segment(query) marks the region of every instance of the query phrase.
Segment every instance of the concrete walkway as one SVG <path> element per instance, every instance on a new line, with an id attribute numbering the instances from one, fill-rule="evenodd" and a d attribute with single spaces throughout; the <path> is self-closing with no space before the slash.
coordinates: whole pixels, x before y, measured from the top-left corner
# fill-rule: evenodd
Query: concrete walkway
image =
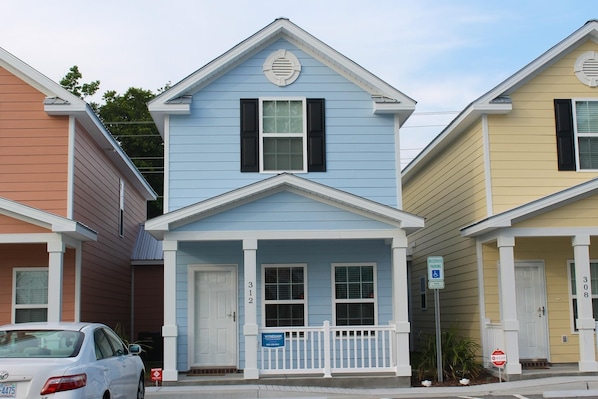
<path id="1" fill-rule="evenodd" d="M 562 398 L 591 397 L 598 398 L 598 376 L 552 376 L 552 377 L 460 387 L 400 388 L 343 388 L 273 385 L 262 384 L 248 385 L 212 385 L 148 386 L 146 390 L 146 398 L 151 399 L 159 399 L 163 398 L 174 399 L 200 398 L 256 399 L 275 398 L 350 399 L 415 398 L 456 397 L 471 397 L 513 395 L 542 395 L 546 398 Z"/>

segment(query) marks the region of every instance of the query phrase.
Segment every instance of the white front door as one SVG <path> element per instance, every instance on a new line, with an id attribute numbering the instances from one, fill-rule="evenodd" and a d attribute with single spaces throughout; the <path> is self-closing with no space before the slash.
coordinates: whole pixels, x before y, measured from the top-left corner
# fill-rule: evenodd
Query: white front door
<path id="1" fill-rule="evenodd" d="M 193 335 L 190 339 L 191 366 L 210 367 L 237 367 L 237 321 L 236 266 L 220 266 L 204 267 L 198 266 L 190 268 L 190 280 L 192 293 L 189 307 L 193 308 L 190 320 L 193 324 Z"/>
<path id="2" fill-rule="evenodd" d="M 519 350 L 521 359 L 548 359 L 547 318 L 545 285 L 544 266 L 540 263 L 516 263 L 515 268 L 517 313 L 520 328 L 519 335 Z"/>

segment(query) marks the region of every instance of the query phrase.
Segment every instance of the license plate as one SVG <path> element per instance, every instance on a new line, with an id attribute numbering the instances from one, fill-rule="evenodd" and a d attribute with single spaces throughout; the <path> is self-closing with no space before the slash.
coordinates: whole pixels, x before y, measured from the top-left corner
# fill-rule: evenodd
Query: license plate
<path id="1" fill-rule="evenodd" d="M 0 383 L 0 398 L 15 398 L 16 396 L 16 383 Z"/>

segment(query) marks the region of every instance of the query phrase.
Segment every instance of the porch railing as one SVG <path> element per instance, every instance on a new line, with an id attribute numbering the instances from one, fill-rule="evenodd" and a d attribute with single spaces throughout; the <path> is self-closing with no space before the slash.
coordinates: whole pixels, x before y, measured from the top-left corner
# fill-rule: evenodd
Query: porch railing
<path id="1" fill-rule="evenodd" d="M 260 370 L 260 374 L 322 374 L 326 377 L 339 373 L 395 372 L 397 363 L 395 357 L 395 330 L 394 325 L 384 326 L 332 327 L 327 320 L 322 327 L 302 327 L 296 328 L 290 327 L 261 330 L 262 333 L 278 332 L 284 334 L 284 345 L 276 347 L 261 347 L 258 356 L 258 363 Z"/>
<path id="2" fill-rule="evenodd" d="M 486 368 L 491 366 L 490 354 L 496 349 L 505 349 L 504 344 L 504 333 L 502 323 L 486 323 L 487 344 L 488 346 L 485 351 L 483 358 Z"/>

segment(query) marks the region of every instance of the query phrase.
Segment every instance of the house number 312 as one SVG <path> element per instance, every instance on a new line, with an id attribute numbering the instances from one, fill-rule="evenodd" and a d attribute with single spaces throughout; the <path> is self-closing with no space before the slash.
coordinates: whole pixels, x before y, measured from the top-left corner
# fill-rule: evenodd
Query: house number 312
<path id="1" fill-rule="evenodd" d="M 248 290 L 247 295 L 247 300 L 249 304 L 253 304 L 254 302 L 254 283 L 253 281 L 249 281 L 247 285 Z"/>

